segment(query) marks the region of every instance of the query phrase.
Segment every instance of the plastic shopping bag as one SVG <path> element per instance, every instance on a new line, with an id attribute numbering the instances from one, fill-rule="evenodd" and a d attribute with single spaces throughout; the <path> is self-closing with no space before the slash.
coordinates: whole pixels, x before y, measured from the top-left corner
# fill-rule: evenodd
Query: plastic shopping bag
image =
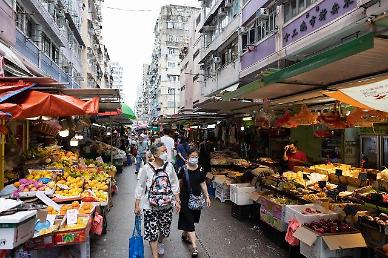
<path id="1" fill-rule="evenodd" d="M 135 220 L 135 224 L 132 236 L 129 240 L 129 258 L 144 258 L 144 251 L 143 238 L 141 234 L 141 218 L 140 216 L 136 216 Z"/>

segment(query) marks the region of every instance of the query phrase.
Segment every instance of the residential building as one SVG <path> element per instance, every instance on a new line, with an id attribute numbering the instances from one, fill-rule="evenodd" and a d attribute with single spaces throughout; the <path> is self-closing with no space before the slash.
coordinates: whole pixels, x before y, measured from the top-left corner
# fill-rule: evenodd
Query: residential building
<path id="1" fill-rule="evenodd" d="M 180 82 L 180 68 L 179 64 L 180 60 L 179 55 L 182 48 L 188 45 L 188 33 L 187 26 L 189 18 L 194 14 L 198 12 L 198 8 L 176 5 L 168 5 L 162 7 L 154 29 L 155 39 L 150 68 L 148 73 L 149 93 L 148 93 L 150 101 L 148 108 L 151 122 L 160 116 L 164 116 L 176 114 L 178 110 Z"/>
<path id="2" fill-rule="evenodd" d="M 201 73 L 203 77 L 203 81 L 201 89 L 201 95 L 207 98 L 217 95 L 218 93 L 231 87 L 237 87 L 239 83 L 240 62 L 239 55 L 238 32 L 240 25 L 242 0 L 203 0 L 201 12 L 203 18 L 198 26 L 202 36 L 203 49 L 200 54 Z"/>
<path id="3" fill-rule="evenodd" d="M 113 80 L 112 81 L 111 88 L 119 89 L 121 97 L 123 98 L 124 94 L 123 71 L 123 67 L 117 62 L 113 62 L 110 64 L 111 70 L 111 75 Z"/>
<path id="4" fill-rule="evenodd" d="M 193 105 L 203 101 L 204 96 L 201 90 L 204 79 L 202 71 L 201 71 L 199 62 L 201 57 L 200 54 L 203 49 L 203 35 L 199 31 L 199 26 L 202 20 L 202 14 L 198 13 L 197 15 L 193 15 L 190 20 L 188 24 L 189 36 L 189 42 L 188 47 L 182 47 L 180 55 L 181 60 L 180 67 L 181 70 L 180 81 L 179 113 L 193 113 Z"/>
<path id="5" fill-rule="evenodd" d="M 388 1 L 364 0 L 357 1 L 349 0 L 306 0 L 272 1 L 250 0 L 244 6 L 242 10 L 240 43 L 242 51 L 240 57 L 241 64 L 240 81 L 241 87 L 234 93 L 228 95 L 226 99 L 234 98 L 255 99 L 261 98 L 270 100 L 272 104 L 284 104 L 294 96 L 294 100 L 301 100 L 306 101 L 310 98 L 316 98 L 320 94 L 311 94 L 311 92 L 338 86 L 374 76 L 381 76 L 387 66 L 383 61 L 387 48 L 386 32 L 383 23 L 387 20 L 384 15 L 388 10 Z"/>
<path id="6" fill-rule="evenodd" d="M 100 25 L 101 21 L 101 1 L 75 0 L 0 0 L 0 55 L 5 56 L 6 72 L 8 76 L 23 76 L 30 75 L 51 77 L 71 88 L 88 87 L 107 87 L 111 83 L 108 52 L 101 42 L 100 27 L 88 36 L 87 31 L 84 27 L 91 23 Z M 92 56 L 91 61 L 96 54 L 101 59 L 96 59 L 101 68 L 96 64 L 94 70 L 99 72 L 96 83 L 88 83 L 88 76 L 89 70 L 87 66 L 88 60 L 87 52 L 93 42 L 89 38 L 98 36 L 100 51 Z"/>
<path id="7" fill-rule="evenodd" d="M 150 66 L 149 64 L 143 64 L 143 70 L 142 83 L 137 89 L 137 97 L 135 105 L 135 110 L 138 122 L 147 123 L 148 121 L 149 105 L 150 101 L 149 96 L 149 77 L 148 77 Z"/>

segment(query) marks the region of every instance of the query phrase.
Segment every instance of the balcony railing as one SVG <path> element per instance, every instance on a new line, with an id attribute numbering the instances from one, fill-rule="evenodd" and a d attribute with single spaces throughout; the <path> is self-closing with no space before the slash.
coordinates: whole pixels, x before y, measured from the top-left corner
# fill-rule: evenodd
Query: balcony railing
<path id="1" fill-rule="evenodd" d="M 32 63 L 38 67 L 39 67 L 39 48 L 29 39 L 22 33 L 17 29 L 16 32 L 16 50 Z"/>

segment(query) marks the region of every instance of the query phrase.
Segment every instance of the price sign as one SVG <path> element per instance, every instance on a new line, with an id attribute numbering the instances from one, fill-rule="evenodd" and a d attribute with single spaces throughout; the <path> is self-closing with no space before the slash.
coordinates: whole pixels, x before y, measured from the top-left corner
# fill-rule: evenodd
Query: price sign
<path id="1" fill-rule="evenodd" d="M 78 210 L 76 209 L 69 209 L 71 210 L 67 210 L 66 215 L 67 221 L 67 225 L 73 225 L 77 223 L 78 215 Z"/>
<path id="2" fill-rule="evenodd" d="M 339 177 L 340 175 L 341 177 L 343 173 L 342 169 L 335 169 L 335 175 Z"/>
<path id="3" fill-rule="evenodd" d="M 337 190 L 340 192 L 347 191 L 347 186 L 342 184 L 340 184 L 337 186 Z"/>
<path id="4" fill-rule="evenodd" d="M 346 215 L 350 215 L 355 216 L 357 214 L 358 210 L 356 207 L 357 206 L 347 204 L 344 208 L 344 211 Z"/>
<path id="5" fill-rule="evenodd" d="M 373 193 L 372 192 L 371 197 L 372 202 L 379 204 L 380 203 L 383 201 L 382 195 L 381 194 Z"/>
<path id="6" fill-rule="evenodd" d="M 304 173 L 303 175 L 303 179 L 306 180 L 310 180 L 310 179 L 309 175 Z"/>
<path id="7" fill-rule="evenodd" d="M 318 181 L 319 187 L 322 189 L 326 187 L 327 182 L 325 181 Z"/>
<path id="8" fill-rule="evenodd" d="M 327 191 L 327 196 L 333 199 L 334 200 L 336 200 L 337 197 L 339 193 L 340 192 L 336 189 L 331 190 Z"/>
<path id="9" fill-rule="evenodd" d="M 367 173 L 359 173 L 359 174 L 358 178 L 362 181 L 366 181 L 368 178 L 368 177 Z"/>

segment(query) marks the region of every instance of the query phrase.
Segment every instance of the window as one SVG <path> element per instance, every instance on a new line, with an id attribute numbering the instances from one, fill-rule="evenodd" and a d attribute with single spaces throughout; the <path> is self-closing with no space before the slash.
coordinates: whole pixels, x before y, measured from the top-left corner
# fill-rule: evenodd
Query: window
<path id="1" fill-rule="evenodd" d="M 284 6 L 284 18 L 285 22 L 289 21 L 291 19 L 301 13 L 310 6 L 318 1 L 319 0 L 289 0 Z"/>
<path id="2" fill-rule="evenodd" d="M 171 55 L 175 55 L 177 53 L 177 49 L 173 48 L 168 48 L 168 53 Z"/>
<path id="3" fill-rule="evenodd" d="M 51 44 L 50 40 L 43 32 L 42 35 L 42 51 L 48 56 L 50 56 Z"/>
<path id="4" fill-rule="evenodd" d="M 167 28 L 170 29 L 174 28 L 174 23 L 172 22 L 167 22 Z"/>
<path id="5" fill-rule="evenodd" d="M 54 62 L 58 64 L 59 62 L 59 51 L 57 47 L 53 44 L 52 47 L 51 54 L 51 58 Z"/>
<path id="6" fill-rule="evenodd" d="M 24 32 L 24 25 L 25 13 L 23 8 L 18 4 L 16 6 L 16 26 L 21 30 Z"/>
<path id="7" fill-rule="evenodd" d="M 200 13 L 196 19 L 196 26 L 198 26 L 201 21 L 201 15 Z"/>
<path id="8" fill-rule="evenodd" d="M 198 56 L 200 51 L 199 52 L 199 48 L 193 55 L 193 60 Z"/>
<path id="9" fill-rule="evenodd" d="M 179 81 L 179 75 L 168 75 L 168 80 L 171 81 Z"/>
<path id="10" fill-rule="evenodd" d="M 193 76 L 193 81 L 194 83 L 197 79 L 198 81 L 199 75 L 200 74 L 197 74 Z"/>
<path id="11" fill-rule="evenodd" d="M 174 40 L 174 36 L 172 35 L 168 35 L 168 40 L 169 42 L 173 42 Z"/>
<path id="12" fill-rule="evenodd" d="M 33 38 L 34 34 L 34 27 L 35 25 L 33 21 L 29 18 L 27 18 L 26 27 L 26 29 L 25 34 L 26 32 L 27 37 L 32 38 Z"/>
<path id="13" fill-rule="evenodd" d="M 175 106 L 173 101 L 168 101 L 167 106 L 169 108 L 174 108 Z"/>
<path id="14" fill-rule="evenodd" d="M 168 68 L 175 68 L 176 67 L 176 63 L 174 62 L 168 62 Z"/>
<path id="15" fill-rule="evenodd" d="M 168 88 L 168 94 L 170 95 L 174 95 L 175 91 L 175 89 L 173 88 Z"/>

